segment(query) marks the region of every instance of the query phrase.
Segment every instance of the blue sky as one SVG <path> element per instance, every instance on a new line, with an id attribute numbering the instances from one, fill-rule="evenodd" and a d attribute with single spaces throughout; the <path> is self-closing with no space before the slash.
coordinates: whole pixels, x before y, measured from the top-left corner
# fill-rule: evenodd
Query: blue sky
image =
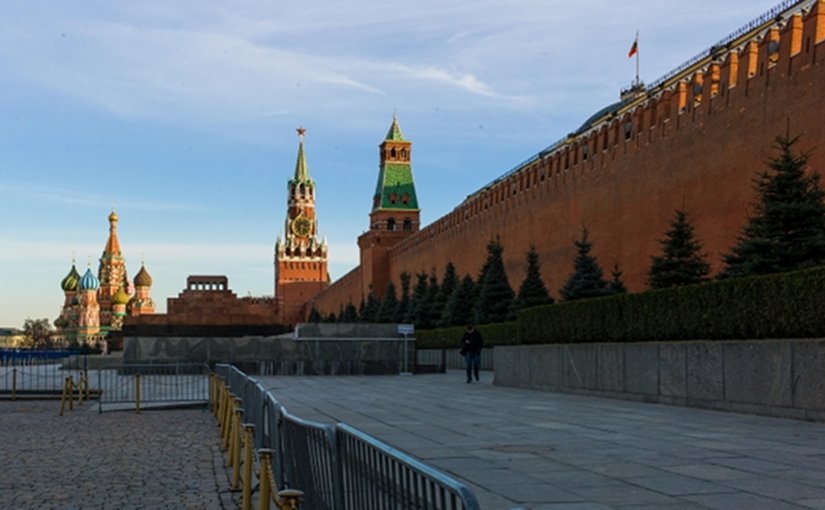
<path id="1" fill-rule="evenodd" d="M 56 1 L 0 3 L 0 197 L 0 326 L 20 327 L 26 317 L 56 319 L 63 301 L 59 282 L 68 271 L 74 254 L 82 272 L 90 259 L 95 270 L 108 233 L 107 213 L 114 207 L 120 216 L 119 235 L 130 277 L 136 273 L 143 258 L 155 282 L 151 293 L 163 312 L 167 297 L 179 294 L 188 274 L 225 274 L 237 295 L 273 294 L 273 245 L 286 215 L 286 182 L 294 169 L 298 126 L 307 127 L 306 147 L 310 173 L 317 183 L 319 227 L 330 243 L 330 274 L 335 280 L 358 263 L 357 236 L 365 230 L 378 170 L 378 148 L 396 109 L 403 132 L 413 143 L 413 168 L 424 225 L 456 207 L 464 197 L 579 126 L 591 113 L 618 99 L 618 90 L 632 81 L 636 68 L 626 54 L 638 28 L 643 80 L 649 83 L 777 3 L 772 0 L 616 1 L 565 2 L 552 0 L 372 2 L 192 1 Z"/>

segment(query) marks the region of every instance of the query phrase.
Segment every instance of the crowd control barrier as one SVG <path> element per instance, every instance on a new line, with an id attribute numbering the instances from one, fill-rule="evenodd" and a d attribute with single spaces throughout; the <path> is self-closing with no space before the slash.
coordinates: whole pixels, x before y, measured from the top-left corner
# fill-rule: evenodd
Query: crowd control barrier
<path id="1" fill-rule="evenodd" d="M 479 506 L 474 494 L 467 487 L 451 477 L 384 443 L 346 424 L 329 425 L 302 419 L 289 413 L 261 384 L 231 365 L 218 364 L 210 381 L 211 408 L 218 422 L 222 447 L 227 453 L 227 466 L 231 468 L 231 489 L 242 492 L 242 509 L 251 509 L 253 487 L 258 487 L 258 509 L 267 510 L 271 502 L 280 509 L 337 510 L 478 510 Z M 252 479 L 257 474 L 258 484 Z"/>
<path id="2" fill-rule="evenodd" d="M 99 395 L 98 402 L 98 412 L 108 409 L 134 408 L 139 413 L 142 405 L 163 406 L 195 405 L 200 404 L 206 405 L 209 401 L 209 377 L 210 371 L 208 365 L 200 363 L 170 363 L 168 364 L 128 364 L 113 366 L 98 370 L 88 381 Z"/>
<path id="3" fill-rule="evenodd" d="M 71 351 L 37 351 L 15 350 L 0 350 L 0 395 L 9 395 L 13 401 L 19 398 L 41 398 L 50 396 L 59 397 L 65 384 L 66 376 L 71 375 L 77 382 L 86 371 L 85 364 L 86 356 L 80 358 L 79 368 L 68 370 L 63 370 L 63 364 L 67 359 L 76 354 Z"/>

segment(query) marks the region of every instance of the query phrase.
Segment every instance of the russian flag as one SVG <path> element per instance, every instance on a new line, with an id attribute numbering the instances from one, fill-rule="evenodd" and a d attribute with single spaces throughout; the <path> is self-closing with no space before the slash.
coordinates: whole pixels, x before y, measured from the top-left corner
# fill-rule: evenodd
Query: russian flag
<path id="1" fill-rule="evenodd" d="M 628 53 L 628 58 L 630 58 L 634 56 L 638 51 L 638 31 L 632 45 Z"/>

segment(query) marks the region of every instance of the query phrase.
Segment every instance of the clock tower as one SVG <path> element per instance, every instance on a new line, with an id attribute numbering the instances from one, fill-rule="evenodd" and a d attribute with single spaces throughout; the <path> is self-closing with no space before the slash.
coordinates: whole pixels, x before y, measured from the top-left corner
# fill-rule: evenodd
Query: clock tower
<path id="1" fill-rule="evenodd" d="M 287 215 L 284 226 L 284 237 L 279 236 L 275 245 L 275 296 L 279 316 L 284 324 L 293 324 L 305 320 L 310 310 L 305 309 L 305 305 L 310 298 L 328 286 L 330 281 L 327 269 L 328 247 L 326 241 L 318 239 L 318 227 L 315 211 L 315 193 L 316 189 L 314 181 L 310 178 L 304 150 L 304 128 L 298 128 L 299 142 L 298 155 L 294 175 L 288 182 Z"/>

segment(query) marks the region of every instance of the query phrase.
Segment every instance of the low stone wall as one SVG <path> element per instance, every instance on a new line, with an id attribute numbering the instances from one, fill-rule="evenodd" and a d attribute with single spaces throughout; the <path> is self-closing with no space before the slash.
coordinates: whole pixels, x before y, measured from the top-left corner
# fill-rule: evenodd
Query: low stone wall
<path id="1" fill-rule="evenodd" d="M 286 374 L 295 375 L 352 374 L 396 374 L 405 370 L 404 353 L 408 354 L 406 367 L 412 368 L 415 358 L 414 339 L 407 340 L 407 351 L 402 339 L 385 339 L 319 338 L 295 339 L 283 336 L 204 337 L 124 337 L 124 363 L 168 362 L 183 361 L 213 364 L 219 362 L 232 363 L 248 373 Z"/>
<path id="2" fill-rule="evenodd" d="M 520 346 L 499 346 L 494 349 L 495 384 L 499 385 L 627 399 L 820 421 L 825 421 L 825 339 L 789 339 L 785 340 L 663 342 L 637 343 L 563 344 Z"/>
<path id="3" fill-rule="evenodd" d="M 464 356 L 460 355 L 458 347 L 450 349 L 420 349 L 416 351 L 416 356 L 417 370 L 421 367 L 427 367 L 420 371 L 433 372 L 431 371 L 442 372 L 448 369 L 465 369 L 465 363 Z M 480 370 L 490 371 L 494 369 L 494 348 L 483 348 L 481 353 Z"/>

